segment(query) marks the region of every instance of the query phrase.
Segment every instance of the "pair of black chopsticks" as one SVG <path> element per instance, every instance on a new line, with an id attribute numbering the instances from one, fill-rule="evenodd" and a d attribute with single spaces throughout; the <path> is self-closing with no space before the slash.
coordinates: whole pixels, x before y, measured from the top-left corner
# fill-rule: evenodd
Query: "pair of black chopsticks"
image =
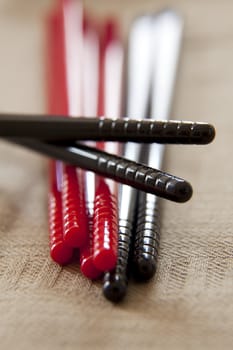
<path id="1" fill-rule="evenodd" d="M 13 115 L 0 115 L 0 137 L 5 138 L 9 141 L 28 148 L 47 156 L 69 163 L 78 167 L 96 172 L 96 173 L 136 188 L 176 202 L 184 202 L 191 198 L 192 193 L 192 189 L 190 184 L 184 180 L 169 174 L 123 158 L 115 155 L 110 154 L 88 146 L 78 143 L 78 141 L 90 140 L 99 141 L 99 140 L 125 142 L 130 141 L 137 142 L 150 143 L 155 142 L 159 143 L 182 144 L 206 144 L 211 142 L 214 138 L 215 134 L 215 130 L 212 125 L 205 123 L 200 123 L 176 121 L 165 121 L 143 120 L 98 118 L 70 118 L 58 116 L 31 116 Z"/>

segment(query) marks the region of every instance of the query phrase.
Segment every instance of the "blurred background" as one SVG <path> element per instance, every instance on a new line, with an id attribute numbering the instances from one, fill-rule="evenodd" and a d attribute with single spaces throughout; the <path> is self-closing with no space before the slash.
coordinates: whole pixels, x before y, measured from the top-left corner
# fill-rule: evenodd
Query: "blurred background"
<path id="1" fill-rule="evenodd" d="M 233 2 L 229 0 L 205 0 L 201 1 L 185 0 L 166 1 L 158 0 L 120 0 L 116 1 L 102 0 L 85 0 L 84 5 L 88 12 L 100 20 L 108 16 L 116 16 L 119 21 L 123 39 L 126 44 L 129 26 L 135 16 L 145 13 L 158 11 L 170 5 L 184 16 L 184 38 L 171 118 L 178 119 L 209 122 L 216 126 L 217 136 L 213 144 L 206 146 L 170 146 L 166 148 L 166 158 L 164 169 L 190 181 L 195 189 L 191 202 L 181 205 L 165 202 L 162 226 L 162 237 L 158 272 L 155 279 L 144 286 L 132 285 L 127 299 L 121 306 L 113 306 L 103 299 L 98 284 L 92 284 L 81 277 L 76 265 L 62 269 L 50 262 L 47 243 L 46 200 L 46 163 L 43 158 L 0 141 L 0 307 L 1 312 L 0 329 L 1 349 L 28 349 L 32 347 L 36 349 L 72 349 L 76 347 L 110 349 L 126 348 L 192 349 L 230 349 L 232 345 L 233 309 L 233 243 L 232 226 L 233 183 L 230 176 L 233 172 L 232 157 L 233 65 Z M 44 70 L 44 20 L 54 1 L 0 0 L 0 112 L 45 113 Z"/>

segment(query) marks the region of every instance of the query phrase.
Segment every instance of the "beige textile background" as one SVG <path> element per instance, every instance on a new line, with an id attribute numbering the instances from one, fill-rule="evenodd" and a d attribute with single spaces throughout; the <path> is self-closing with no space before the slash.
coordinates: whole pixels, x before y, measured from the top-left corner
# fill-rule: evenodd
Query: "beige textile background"
<path id="1" fill-rule="evenodd" d="M 61 268 L 49 259 L 46 204 L 46 160 L 28 151 L 0 142 L 0 349 L 140 349 L 231 349 L 233 340 L 233 217 L 232 213 L 233 195 L 232 129 L 233 119 L 233 0 L 204 0 L 200 1 L 186 0 L 165 1 L 159 0 L 95 0 L 86 0 L 86 5 L 92 13 L 101 16 L 114 13 L 120 17 L 124 35 L 131 19 L 137 14 L 148 11 L 155 11 L 169 5 L 181 11 L 185 19 L 184 42 L 172 118 L 209 121 L 217 127 L 217 138 L 213 144 L 205 147 L 177 146 L 167 146 L 165 169 L 189 180 L 194 186 L 194 196 L 189 203 L 181 205 L 165 202 L 158 272 L 154 280 L 144 285 L 130 284 L 128 296 L 122 304 L 114 306 L 103 299 L 100 283 L 92 283 L 82 277 L 76 264 Z M 52 2 L 44 0 L 39 1 L 25 0 L 0 0 L 0 110 L 12 112 L 45 112 L 43 80 L 43 18 Z"/>

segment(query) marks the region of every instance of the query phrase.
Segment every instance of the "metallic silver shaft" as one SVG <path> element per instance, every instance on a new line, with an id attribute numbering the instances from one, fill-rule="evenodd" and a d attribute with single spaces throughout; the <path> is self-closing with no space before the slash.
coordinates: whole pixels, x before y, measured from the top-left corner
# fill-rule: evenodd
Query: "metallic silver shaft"
<path id="1" fill-rule="evenodd" d="M 147 16 L 143 16 L 135 20 L 132 26 L 129 38 L 128 59 L 127 96 L 126 117 L 134 116 L 137 118 L 145 118 L 148 111 L 148 105 L 150 90 L 151 66 L 151 44 L 150 40 L 151 28 L 151 17 Z M 124 185 L 119 187 L 119 228 L 118 251 L 118 259 L 116 269 L 112 272 L 105 273 L 103 290 L 105 297 L 112 301 L 120 301 L 125 295 L 127 290 L 128 276 L 128 264 L 131 248 L 132 237 L 134 216 L 136 207 L 137 191 L 129 186 Z M 124 149 L 123 156 L 135 161 L 139 161 L 141 146 L 137 144 L 128 143 Z"/>
<path id="2" fill-rule="evenodd" d="M 151 118 L 155 120 L 168 120 L 170 115 L 171 106 L 177 67 L 181 43 L 182 35 L 183 22 L 180 16 L 172 10 L 166 10 L 154 17 L 153 22 L 152 29 L 153 65 L 151 103 Z M 158 252 L 160 237 L 160 212 L 158 206 L 158 197 L 141 192 L 139 194 L 139 207 L 136 228 L 133 265 L 136 278 L 143 280 L 149 279 L 155 274 L 156 270 Z M 161 169 L 164 151 L 164 146 L 160 144 L 153 144 L 149 146 L 144 146 L 141 161 L 148 165 L 155 166 Z"/>

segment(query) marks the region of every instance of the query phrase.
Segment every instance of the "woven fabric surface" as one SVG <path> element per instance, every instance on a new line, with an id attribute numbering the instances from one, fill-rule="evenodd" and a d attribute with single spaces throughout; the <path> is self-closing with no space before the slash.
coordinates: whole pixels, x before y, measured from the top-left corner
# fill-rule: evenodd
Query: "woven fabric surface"
<path id="1" fill-rule="evenodd" d="M 233 182 L 230 177 L 233 172 L 232 152 L 233 148 L 233 97 L 233 24 L 232 20 L 233 4 L 231 0 L 195 2 L 191 0 L 163 1 L 137 0 L 112 1 L 106 0 L 86 0 L 86 7 L 98 16 L 115 13 L 121 16 L 124 35 L 131 20 L 135 15 L 148 11 L 156 11 L 169 4 L 183 13 L 185 21 L 184 39 L 172 115 L 173 119 L 208 121 L 216 126 L 217 136 L 213 144 L 206 146 L 167 146 L 164 169 L 190 181 L 194 189 L 194 195 L 190 202 L 183 204 L 163 202 L 162 235 L 158 272 L 155 278 L 147 284 L 130 283 L 128 297 L 120 305 L 112 305 L 103 298 L 100 283 L 92 283 L 83 277 L 76 263 L 63 268 L 52 262 L 49 256 L 47 218 L 47 160 L 31 152 L 1 141 L 0 146 L 0 349 L 106 349 L 231 349 L 233 341 L 233 204 Z M 0 66 L 0 112 L 16 112 L 45 113 L 44 73 L 43 68 L 43 45 L 44 39 L 43 20 L 52 2 L 47 1 L 11 0 L 0 0 L 0 41 L 1 45 Z"/>

